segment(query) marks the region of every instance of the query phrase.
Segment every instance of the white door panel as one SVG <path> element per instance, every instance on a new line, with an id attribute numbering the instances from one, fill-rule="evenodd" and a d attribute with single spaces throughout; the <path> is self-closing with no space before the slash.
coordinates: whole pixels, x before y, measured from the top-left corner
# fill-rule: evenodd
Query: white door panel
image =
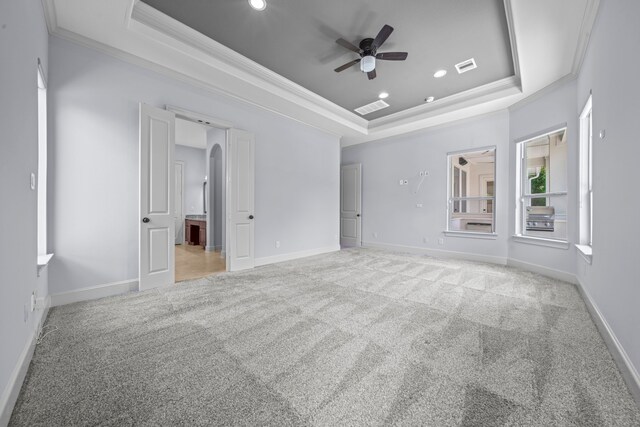
<path id="1" fill-rule="evenodd" d="M 342 246 L 346 247 L 361 246 L 361 164 L 353 164 L 351 165 L 345 165 L 341 167 L 341 236 L 340 241 Z"/>
<path id="2" fill-rule="evenodd" d="M 229 129 L 228 166 L 227 170 L 228 182 L 228 204 L 228 241 L 227 264 L 230 272 L 254 267 L 254 185 L 255 143 L 253 134 L 235 129 Z"/>
<path id="3" fill-rule="evenodd" d="M 173 113 L 140 103 L 140 195 L 139 270 L 140 290 L 171 284 L 175 282 L 174 260 L 175 252 L 175 216 L 174 204 L 175 182 L 174 161 L 175 117 Z"/>

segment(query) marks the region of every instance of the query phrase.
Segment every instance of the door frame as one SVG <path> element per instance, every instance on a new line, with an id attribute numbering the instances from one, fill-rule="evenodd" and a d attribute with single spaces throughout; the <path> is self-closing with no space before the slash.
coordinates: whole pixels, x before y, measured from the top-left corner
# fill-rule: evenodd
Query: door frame
<path id="1" fill-rule="evenodd" d="M 359 235 L 353 247 L 362 247 L 363 238 L 362 231 L 362 163 L 351 163 L 340 165 L 340 240 L 339 238 L 341 247 L 351 247 L 350 245 L 346 245 L 343 241 L 342 236 L 343 198 L 344 185 L 342 177 L 344 167 L 357 167 L 358 171 L 358 178 L 359 184 L 358 193 L 356 196 L 360 206 L 356 207 L 356 235 Z"/>
<path id="2" fill-rule="evenodd" d="M 185 217 L 184 212 L 184 169 L 185 165 L 184 161 L 178 160 L 174 160 L 174 165 L 177 166 L 178 164 L 181 165 L 181 199 L 180 197 L 181 207 L 180 211 L 181 219 L 183 222 Z M 183 245 L 185 242 L 186 234 L 186 230 L 183 228 L 182 238 L 182 242 L 177 243 Z M 176 168 L 174 171 L 174 180 L 175 178 L 175 172 Z M 176 242 L 173 243 L 176 244 Z"/>
<path id="3" fill-rule="evenodd" d="M 224 154 L 223 161 L 225 165 L 224 185 L 226 197 L 228 197 L 233 188 L 229 184 L 229 170 L 228 165 L 229 153 L 229 129 L 237 129 L 232 122 L 212 117 L 173 105 L 167 104 L 165 109 L 174 113 L 178 118 L 195 122 L 201 124 L 220 129 L 225 131 Z M 224 222 L 226 241 L 226 245 L 225 249 L 227 254 L 229 253 L 230 235 L 230 228 L 228 211 L 228 207 L 225 202 L 224 217 Z M 225 269 L 229 272 L 229 263 L 225 258 Z"/>

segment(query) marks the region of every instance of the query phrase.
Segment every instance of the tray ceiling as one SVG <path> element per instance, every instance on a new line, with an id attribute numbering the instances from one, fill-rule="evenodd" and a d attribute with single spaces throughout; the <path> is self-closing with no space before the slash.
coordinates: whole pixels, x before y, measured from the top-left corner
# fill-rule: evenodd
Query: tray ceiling
<path id="1" fill-rule="evenodd" d="M 245 0 L 218 0 L 214 1 L 192 0 L 142 0 L 152 7 L 282 76 L 350 111 L 376 100 L 381 91 L 391 94 L 386 101 L 391 107 L 363 116 L 368 120 L 390 115 L 425 103 L 426 98 L 433 96 L 437 100 L 515 75 L 504 0 L 406 0 L 401 3 L 386 0 L 364 1 L 325 0 L 321 1 L 269 0 L 265 11 L 254 11 Z M 410 54 L 405 62 L 376 61 L 377 78 L 371 81 L 355 66 L 338 74 L 333 69 L 359 56 L 334 43 L 340 36 L 356 45 L 365 37 L 374 37 L 385 23 L 396 29 L 379 51 L 406 51 Z M 479 68 L 459 75 L 453 65 L 473 57 Z M 449 71 L 445 78 L 437 79 L 432 76 L 439 68 Z"/>

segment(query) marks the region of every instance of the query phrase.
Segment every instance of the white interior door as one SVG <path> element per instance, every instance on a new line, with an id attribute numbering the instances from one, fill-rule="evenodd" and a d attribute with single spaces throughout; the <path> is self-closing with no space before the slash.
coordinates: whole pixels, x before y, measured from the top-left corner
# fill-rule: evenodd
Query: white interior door
<path id="1" fill-rule="evenodd" d="M 184 201 L 183 197 L 184 187 L 184 162 L 180 161 L 175 161 L 175 195 L 174 212 L 175 234 L 175 244 L 184 244 L 184 216 L 183 211 Z"/>
<path id="2" fill-rule="evenodd" d="M 228 222 L 227 227 L 227 267 L 230 272 L 254 267 L 254 179 L 255 143 L 253 134 L 231 128 L 228 132 L 227 201 Z"/>
<path id="3" fill-rule="evenodd" d="M 175 246 L 174 200 L 175 194 L 174 156 L 175 140 L 175 117 L 174 113 L 140 103 L 140 196 L 139 259 L 139 289 L 143 290 L 175 283 Z"/>
<path id="4" fill-rule="evenodd" d="M 341 235 L 340 242 L 342 247 L 348 247 L 361 246 L 361 164 L 352 164 L 350 165 L 345 165 L 341 167 L 341 207 L 340 230 Z"/>

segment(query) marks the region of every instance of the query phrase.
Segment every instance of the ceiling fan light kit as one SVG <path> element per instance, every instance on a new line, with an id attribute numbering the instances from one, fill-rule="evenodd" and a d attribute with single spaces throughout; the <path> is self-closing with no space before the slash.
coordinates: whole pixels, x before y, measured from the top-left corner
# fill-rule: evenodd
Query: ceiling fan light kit
<path id="1" fill-rule="evenodd" d="M 368 73 L 374 70 L 375 68 L 375 59 L 377 59 L 373 56 L 364 56 L 361 61 L 360 63 L 360 67 L 362 72 Z"/>
<path id="2" fill-rule="evenodd" d="M 408 52 L 386 52 L 378 53 L 377 51 L 387 39 L 393 31 L 393 27 L 385 24 L 378 34 L 375 39 L 369 38 L 365 38 L 359 43 L 359 47 L 342 38 L 336 40 L 336 43 L 360 55 L 360 58 L 351 61 L 335 69 L 334 72 L 340 72 L 345 70 L 360 62 L 360 70 L 368 75 L 369 80 L 376 78 L 376 59 L 383 60 L 403 61 L 408 57 Z"/>

